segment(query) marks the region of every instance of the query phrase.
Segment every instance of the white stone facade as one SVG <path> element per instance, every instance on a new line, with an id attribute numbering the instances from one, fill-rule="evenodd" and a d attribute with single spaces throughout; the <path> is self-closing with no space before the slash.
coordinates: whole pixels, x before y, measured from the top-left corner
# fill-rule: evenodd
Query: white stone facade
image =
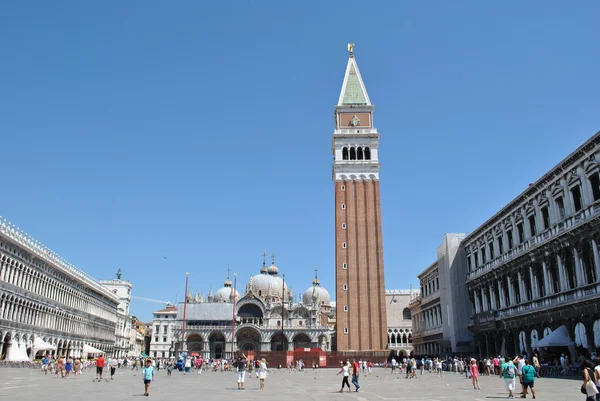
<path id="1" fill-rule="evenodd" d="M 182 321 L 178 319 L 178 307 L 170 305 L 165 308 L 154 312 L 152 325 L 149 329 L 151 330 L 150 356 L 155 357 L 170 357 L 174 356 L 176 338 L 175 334 L 181 330 L 181 325 Z"/>
<path id="2" fill-rule="evenodd" d="M 437 260 L 417 276 L 420 281 L 421 295 L 413 299 L 410 306 L 412 313 L 413 337 L 414 351 L 416 355 L 441 355 L 466 354 L 472 351 L 472 335 L 468 329 L 469 317 L 469 308 L 468 299 L 464 277 L 467 273 L 461 244 L 466 234 L 456 234 L 450 233 L 443 236 L 442 243 L 437 250 Z"/>
<path id="3" fill-rule="evenodd" d="M 131 326 L 132 318 L 129 313 L 130 312 L 131 294 L 132 284 L 128 281 L 122 280 L 119 278 L 114 280 L 100 280 L 99 283 L 118 296 L 120 302 L 117 308 L 117 322 L 115 332 L 115 344 L 113 352 L 113 356 L 118 357 L 123 357 L 130 351 L 131 331 Z"/>
<path id="4" fill-rule="evenodd" d="M 409 307 L 411 300 L 418 296 L 419 291 L 410 289 L 408 290 L 385 290 L 387 322 L 388 349 L 397 350 L 399 354 L 403 354 L 408 357 L 413 350 L 411 310 Z"/>
<path id="5" fill-rule="evenodd" d="M 600 131 L 563 160 L 472 233 L 463 241 L 469 270 L 467 280 L 472 318 L 471 326 L 475 336 L 480 355 L 488 355 L 498 353 L 513 355 L 522 351 L 530 352 L 543 337 L 563 325 L 582 353 L 596 352 L 600 344 L 600 335 L 594 335 L 600 325 L 600 255 L 598 249 L 600 241 Z"/>
<path id="6" fill-rule="evenodd" d="M 113 351 L 117 315 L 118 297 L 91 277 L 67 262 L 58 255 L 5 220 L 0 223 L 0 359 L 23 359 L 39 357 L 43 351 L 32 349 L 36 337 L 56 347 L 51 353 L 55 355 L 81 356 L 84 343 L 104 351 L 109 354 Z"/>

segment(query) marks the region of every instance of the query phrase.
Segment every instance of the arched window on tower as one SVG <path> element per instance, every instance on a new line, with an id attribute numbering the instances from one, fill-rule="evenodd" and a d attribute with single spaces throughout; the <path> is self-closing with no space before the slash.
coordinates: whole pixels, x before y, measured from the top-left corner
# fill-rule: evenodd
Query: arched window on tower
<path id="1" fill-rule="evenodd" d="M 409 308 L 405 308 L 403 311 L 403 319 L 406 320 L 411 320 L 411 312 Z"/>
<path id="2" fill-rule="evenodd" d="M 358 147 L 357 150 L 357 160 L 363 160 L 363 149 L 360 147 Z"/>
<path id="3" fill-rule="evenodd" d="M 351 147 L 350 150 L 350 160 L 356 160 L 356 151 L 354 147 Z"/>
<path id="4" fill-rule="evenodd" d="M 366 160 L 370 160 L 371 158 L 370 149 L 369 147 L 365 147 L 364 152 L 364 159 Z"/>
<path id="5" fill-rule="evenodd" d="M 346 147 L 345 146 L 342 150 L 342 159 L 344 160 L 348 160 L 349 157 L 348 152 L 348 148 Z"/>

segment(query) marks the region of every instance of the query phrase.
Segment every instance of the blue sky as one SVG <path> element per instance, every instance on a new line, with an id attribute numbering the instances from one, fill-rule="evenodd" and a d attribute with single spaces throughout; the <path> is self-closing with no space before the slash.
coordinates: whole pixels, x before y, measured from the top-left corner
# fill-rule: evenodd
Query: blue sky
<path id="1" fill-rule="evenodd" d="M 190 289 L 204 291 L 221 288 L 228 264 L 239 275 L 238 289 L 261 267 L 263 249 L 277 254 L 276 264 L 298 294 L 310 285 L 314 268 L 319 268 L 322 284 L 334 294 L 334 221 L 331 142 L 333 109 L 339 95 L 347 59 L 346 43 L 354 41 L 356 58 L 372 102 L 376 105 L 375 124 L 380 131 L 381 187 L 387 289 L 417 286 L 416 275 L 432 262 L 444 232 L 470 232 L 600 129 L 599 43 L 597 28 L 599 1 L 577 1 L 577 7 L 560 1 L 494 2 L 466 1 L 399 2 L 329 1 L 284 2 L 252 0 L 211 2 L 107 1 L 100 2 L 38 1 L 5 3 L 0 11 L 0 140 L 3 190 L 0 199 L 0 214 L 96 278 L 112 278 L 119 267 L 133 284 L 133 295 L 172 301 L 183 299 L 185 272 L 190 271 Z M 131 311 L 146 321 L 160 305 L 134 301 Z"/>

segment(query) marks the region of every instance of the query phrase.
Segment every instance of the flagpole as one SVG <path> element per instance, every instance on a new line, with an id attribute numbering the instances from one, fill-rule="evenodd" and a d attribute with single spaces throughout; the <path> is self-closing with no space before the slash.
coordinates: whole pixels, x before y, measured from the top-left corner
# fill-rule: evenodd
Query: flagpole
<path id="1" fill-rule="evenodd" d="M 234 349 L 234 339 L 235 319 L 235 315 L 236 295 L 237 295 L 236 291 L 236 287 L 237 273 L 234 273 L 234 290 L 232 312 L 232 329 L 231 334 L 232 342 L 231 340 L 232 346 L 232 348 L 231 353 L 232 351 L 231 359 L 233 359 L 235 350 Z"/>
<path id="2" fill-rule="evenodd" d="M 186 280 L 184 298 L 183 320 L 182 327 L 182 346 L 181 350 L 186 352 L 185 345 L 185 338 L 186 318 L 187 303 L 188 283 L 189 274 L 190 273 L 186 272 Z"/>
<path id="3" fill-rule="evenodd" d="M 281 330 L 282 337 L 281 342 L 282 340 L 282 351 L 287 351 L 284 346 L 285 334 L 284 335 L 285 315 L 285 274 L 283 274 L 282 277 L 282 327 L 282 332 Z M 286 360 L 286 365 L 287 363 L 287 358 Z"/>

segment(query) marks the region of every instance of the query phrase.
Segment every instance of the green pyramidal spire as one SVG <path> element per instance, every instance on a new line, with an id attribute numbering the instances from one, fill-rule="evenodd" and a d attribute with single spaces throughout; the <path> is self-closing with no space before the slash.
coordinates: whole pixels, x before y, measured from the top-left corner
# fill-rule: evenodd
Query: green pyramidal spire
<path id="1" fill-rule="evenodd" d="M 353 45 L 349 47 L 349 58 L 338 105 L 340 106 L 345 105 L 371 105 L 368 95 L 354 56 L 353 49 Z"/>

